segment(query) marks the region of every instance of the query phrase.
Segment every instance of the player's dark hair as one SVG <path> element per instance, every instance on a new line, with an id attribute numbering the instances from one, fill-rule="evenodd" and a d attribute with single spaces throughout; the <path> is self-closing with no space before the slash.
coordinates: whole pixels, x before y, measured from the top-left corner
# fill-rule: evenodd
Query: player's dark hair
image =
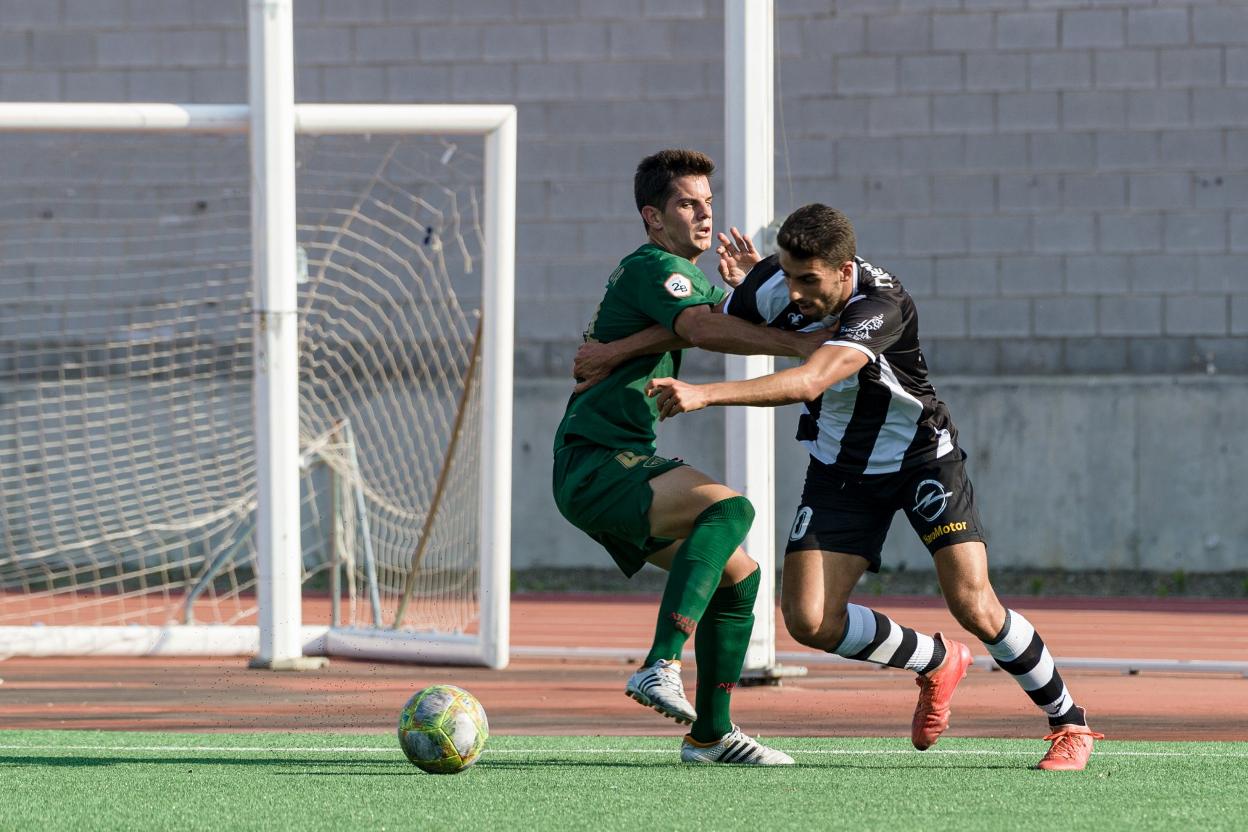
<path id="1" fill-rule="evenodd" d="M 815 202 L 798 208 L 787 217 L 778 232 L 777 244 L 796 260 L 804 260 L 816 257 L 836 266 L 854 258 L 856 251 L 856 241 L 853 227 L 848 218 L 838 210 Z"/>
<path id="2" fill-rule="evenodd" d="M 711 176 L 715 169 L 714 162 L 706 155 L 698 151 L 685 149 L 665 149 L 645 158 L 638 164 L 634 178 L 634 193 L 636 205 L 639 212 L 647 205 L 654 207 L 661 211 L 674 191 L 674 180 L 686 176 Z"/>

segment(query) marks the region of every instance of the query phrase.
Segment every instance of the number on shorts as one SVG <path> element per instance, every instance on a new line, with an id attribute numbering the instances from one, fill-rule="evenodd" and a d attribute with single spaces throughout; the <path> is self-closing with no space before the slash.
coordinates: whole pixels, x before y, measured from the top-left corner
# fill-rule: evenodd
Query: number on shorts
<path id="1" fill-rule="evenodd" d="M 645 455 L 637 454 L 630 451 L 624 451 L 616 455 L 615 460 L 626 469 L 631 469 L 649 458 Z"/>
<path id="2" fill-rule="evenodd" d="M 810 507 L 802 506 L 798 510 L 793 523 L 790 534 L 789 539 L 795 541 L 800 539 L 805 536 L 808 527 L 813 515 L 813 511 Z"/>

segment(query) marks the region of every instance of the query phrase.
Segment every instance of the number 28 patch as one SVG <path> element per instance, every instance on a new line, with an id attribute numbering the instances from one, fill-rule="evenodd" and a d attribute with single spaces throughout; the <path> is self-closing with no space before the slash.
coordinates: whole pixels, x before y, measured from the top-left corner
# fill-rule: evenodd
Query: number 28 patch
<path id="1" fill-rule="evenodd" d="M 664 284 L 665 289 L 673 296 L 677 298 L 685 298 L 690 296 L 692 292 L 692 287 L 690 279 L 678 273 L 672 273 L 667 279 Z"/>

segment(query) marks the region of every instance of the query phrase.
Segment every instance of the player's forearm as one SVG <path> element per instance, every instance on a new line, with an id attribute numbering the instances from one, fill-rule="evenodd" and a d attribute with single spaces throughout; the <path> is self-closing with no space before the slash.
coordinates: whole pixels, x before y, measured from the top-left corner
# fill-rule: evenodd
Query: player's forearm
<path id="1" fill-rule="evenodd" d="M 810 372 L 805 365 L 758 378 L 741 381 L 714 382 L 702 386 L 707 396 L 707 404 L 717 406 L 779 406 L 812 400 L 821 395 L 826 388 L 815 373 Z"/>
<path id="2" fill-rule="evenodd" d="M 646 329 L 624 338 L 609 343 L 619 364 L 644 355 L 656 354 L 689 347 L 691 344 L 661 325 L 656 324 Z"/>
<path id="3" fill-rule="evenodd" d="M 717 314 L 699 319 L 686 335 L 693 346 L 706 350 L 730 354 L 804 357 L 804 341 L 800 334 L 753 324 L 730 315 Z"/>

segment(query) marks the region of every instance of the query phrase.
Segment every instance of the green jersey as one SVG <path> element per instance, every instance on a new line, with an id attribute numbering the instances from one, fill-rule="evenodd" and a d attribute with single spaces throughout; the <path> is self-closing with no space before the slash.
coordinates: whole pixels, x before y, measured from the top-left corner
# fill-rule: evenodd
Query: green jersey
<path id="1" fill-rule="evenodd" d="M 683 309 L 700 305 L 714 305 L 725 297 L 725 289 L 711 285 L 704 273 L 691 262 L 648 243 L 624 258 L 610 276 L 604 296 L 584 338 L 606 343 L 629 336 L 658 323 L 674 332 L 674 320 Z M 647 398 L 644 391 L 651 378 L 678 376 L 682 352 L 678 351 L 641 356 L 618 366 L 607 378 L 587 390 L 571 397 L 556 435 L 555 449 L 588 442 L 611 448 L 647 449 L 653 454 L 658 413 L 656 400 Z"/>

